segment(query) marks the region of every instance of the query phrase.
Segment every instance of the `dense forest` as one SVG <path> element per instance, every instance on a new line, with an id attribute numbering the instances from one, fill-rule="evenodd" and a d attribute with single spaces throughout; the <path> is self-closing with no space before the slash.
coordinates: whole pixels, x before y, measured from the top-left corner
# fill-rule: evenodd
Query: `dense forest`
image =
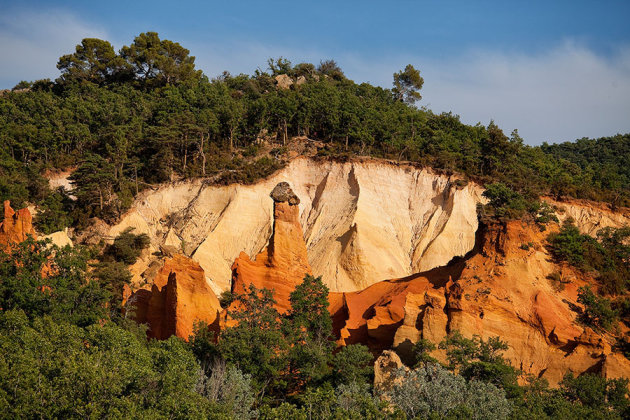
<path id="1" fill-rule="evenodd" d="M 14 89 L 0 94 L 0 199 L 11 199 L 18 207 L 27 202 L 38 203 L 45 212 L 38 225 L 45 233 L 72 223 L 79 228 L 92 216 L 113 220 L 129 207 L 137 191 L 159 182 L 192 177 L 211 177 L 218 182 L 252 182 L 283 166 L 284 146 L 294 136 L 303 136 L 323 142 L 319 155 L 338 157 L 364 155 L 409 161 L 450 172 L 458 172 L 481 183 L 499 182 L 529 200 L 544 194 L 560 198 L 569 196 L 604 201 L 613 206 L 628 205 L 630 198 L 630 135 L 534 147 L 526 146 L 516 130 L 508 136 L 492 121 L 487 126 L 463 124 L 453 113 L 437 114 L 416 106 L 424 80 L 411 64 L 394 75 L 392 90 L 350 80 L 333 60 L 295 65 L 283 58 L 269 60 L 264 70 L 260 69 L 252 75 L 225 73 L 211 80 L 195 67 L 193 58 L 183 46 L 150 32 L 141 34 L 117 53 L 108 41 L 85 38 L 73 52 L 58 59 L 59 79 L 19 83 Z M 50 193 L 42 176 L 47 169 L 78 167 L 73 176 L 77 203 L 58 192 Z"/>

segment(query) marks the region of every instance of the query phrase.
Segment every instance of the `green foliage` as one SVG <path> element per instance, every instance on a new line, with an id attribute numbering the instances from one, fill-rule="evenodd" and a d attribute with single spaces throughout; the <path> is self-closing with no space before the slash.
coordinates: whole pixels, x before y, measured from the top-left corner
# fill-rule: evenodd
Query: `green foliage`
<path id="1" fill-rule="evenodd" d="M 52 192 L 39 204 L 39 208 L 35 218 L 34 223 L 38 230 L 45 234 L 50 234 L 62 230 L 71 225 L 73 221 L 71 214 L 74 202 L 68 196 L 63 189 Z"/>
<path id="2" fill-rule="evenodd" d="M 545 225 L 551 222 L 556 222 L 560 221 L 556 215 L 555 209 L 546 202 L 539 202 L 539 204 L 535 210 L 536 211 L 535 216 L 535 222 L 540 226 L 542 231 L 546 230 L 545 229 Z"/>
<path id="3" fill-rule="evenodd" d="M 96 281 L 89 281 L 87 273 L 87 263 L 89 255 L 85 249 L 78 247 L 73 248 L 67 247 L 61 249 L 41 241 L 37 242 L 31 239 L 11 248 L 11 253 L 0 250 L 0 306 L 3 310 L 22 310 L 31 319 L 47 315 L 51 316 L 54 320 L 63 320 L 81 326 L 91 325 L 107 317 L 108 313 L 107 306 L 111 294 L 104 285 Z"/>
<path id="4" fill-rule="evenodd" d="M 537 419 L 554 419 L 568 420 L 577 418 L 616 419 L 627 418 L 629 413 L 627 407 L 628 402 L 625 398 L 619 399 L 619 396 L 627 395 L 627 390 L 620 387 L 626 380 L 607 380 L 594 374 L 586 373 L 577 378 L 569 374 L 561 383 L 560 389 L 550 389 L 546 380 L 535 378 L 529 378 L 529 383 L 523 387 L 523 397 L 514 401 L 514 408 L 511 418 L 520 420 Z M 610 393 L 610 399 L 605 395 Z"/>
<path id="5" fill-rule="evenodd" d="M 609 330 L 616 324 L 618 317 L 617 311 L 612 308 L 610 300 L 595 294 L 588 285 L 587 286 L 583 286 L 578 289 L 578 303 L 582 304 L 584 308 L 578 318 L 580 322 L 597 329 Z"/>
<path id="6" fill-rule="evenodd" d="M 257 413 L 253 408 L 255 401 L 254 391 L 251 382 L 251 377 L 241 372 L 233 366 L 227 366 L 222 360 L 216 360 L 210 370 L 210 376 L 203 375 L 200 382 L 196 385 L 202 396 L 217 404 L 219 412 L 231 418 L 243 419 L 256 417 Z"/>
<path id="7" fill-rule="evenodd" d="M 394 87 L 392 90 L 397 100 L 402 101 L 409 104 L 413 104 L 417 101 L 421 99 L 420 91 L 425 80 L 420 76 L 420 72 L 414 68 L 411 64 L 408 64 L 403 71 L 394 73 Z"/>
<path id="8" fill-rule="evenodd" d="M 260 411 L 260 419 L 284 419 L 288 420 L 299 419 L 368 419 L 372 420 L 381 419 L 403 419 L 405 415 L 395 408 L 371 394 L 367 383 L 354 383 L 344 384 L 334 389 L 328 385 L 308 389 L 303 393 L 299 395 L 297 405 L 285 402 L 276 407 L 263 406 Z"/>
<path id="9" fill-rule="evenodd" d="M 235 297 L 233 293 L 229 290 L 224 290 L 219 297 L 219 301 L 222 308 L 226 308 L 229 307 L 234 300 Z"/>
<path id="10" fill-rule="evenodd" d="M 608 227 L 600 230 L 597 234 L 597 239 L 585 234 L 581 234 L 579 230 L 574 224 L 572 219 L 567 219 L 561 228 L 560 232 L 548 236 L 549 249 L 555 258 L 560 261 L 566 261 L 570 264 L 584 271 L 595 271 L 598 275 L 598 280 L 601 285 L 602 292 L 612 294 L 621 294 L 628 288 L 630 279 L 630 247 L 626 244 L 630 236 L 630 228 L 626 227 L 617 229 Z"/>
<path id="11" fill-rule="evenodd" d="M 122 262 L 128 265 L 134 264 L 144 249 L 148 247 L 150 240 L 146 234 L 137 234 L 132 233 L 135 228 L 131 227 L 126 229 L 115 238 L 112 244 L 107 247 L 104 253 L 105 257 L 109 257 L 115 261 Z"/>
<path id="12" fill-rule="evenodd" d="M 546 154 L 558 160 L 568 162 L 565 166 L 572 165 L 567 177 L 563 193 L 579 197 L 609 202 L 614 207 L 628 205 L 630 181 L 630 169 L 627 163 L 630 151 L 630 143 L 628 135 L 617 135 L 611 137 L 592 139 L 583 138 L 571 143 L 567 142 L 553 145 L 543 144 L 540 149 Z"/>
<path id="13" fill-rule="evenodd" d="M 22 310 L 0 311 L 0 407 L 5 418 L 179 418 L 204 417 L 211 404 L 194 390 L 199 379 L 198 363 L 182 341 L 174 338 L 164 341 L 149 341 L 111 323 L 102 326 L 95 324 L 85 329 L 63 322 L 54 322 L 50 317 L 34 318 L 31 324 Z"/>
<path id="14" fill-rule="evenodd" d="M 405 413 L 408 418 L 461 418 L 484 419 L 506 419 L 511 413 L 511 404 L 507 399 L 504 391 L 491 384 L 474 380 L 467 382 L 463 377 L 453 374 L 439 365 L 429 363 L 406 373 L 398 371 L 399 380 L 395 380 L 391 390 L 386 393 L 390 400 Z"/>
<path id="15" fill-rule="evenodd" d="M 420 339 L 414 344 L 413 351 L 415 361 L 414 365 L 417 367 L 429 363 L 435 363 L 439 362 L 433 357 L 429 354 L 436 349 L 436 345 L 428 340 L 426 339 Z"/>
<path id="16" fill-rule="evenodd" d="M 291 310 L 283 320 L 283 329 L 290 346 L 288 354 L 290 388 L 321 382 L 329 376 L 329 363 L 334 347 L 332 339 L 332 322 L 328 309 L 328 289 L 319 278 L 307 274 L 302 281 L 290 295 Z"/>
<path id="17" fill-rule="evenodd" d="M 369 379 L 373 374 L 373 367 L 372 365 L 373 357 L 367 346 L 360 344 L 352 344 L 343 347 L 335 354 L 332 363 L 332 374 L 333 384 L 338 385 L 356 383 L 362 383 Z"/>
<path id="18" fill-rule="evenodd" d="M 112 45 L 107 41 L 94 38 L 85 38 L 76 48 L 75 53 L 62 56 L 57 63 L 57 68 L 62 72 L 61 81 L 66 83 L 74 81 L 84 81 L 102 84 L 113 81 L 116 76 L 128 69 L 123 59 L 116 54 Z"/>
<path id="19" fill-rule="evenodd" d="M 575 225 L 572 219 L 567 219 L 563 224 L 560 230 L 557 234 L 553 234 L 548 237 L 551 253 L 559 260 L 566 261 L 570 264 L 583 269 L 592 269 L 586 257 L 587 254 L 603 253 L 603 249 L 593 238 L 587 235 L 583 235 Z"/>
<path id="20" fill-rule="evenodd" d="M 560 385 L 563 393 L 570 401 L 577 402 L 594 410 L 609 411 L 623 415 L 622 413 L 629 414 L 630 403 L 628 400 L 628 379 L 607 379 L 597 375 L 588 373 L 575 377 L 570 372 L 564 378 Z"/>
<path id="21" fill-rule="evenodd" d="M 476 335 L 469 339 L 462 336 L 459 331 L 453 331 L 444 341 L 440 343 L 439 348 L 446 350 L 448 364 L 448 368 L 453 371 L 457 371 L 466 380 L 476 380 L 495 385 L 503 389 L 510 398 L 515 398 L 521 391 L 517 383 L 518 371 L 505 360 L 502 354 L 508 348 L 507 344 L 498 337 L 491 337 L 485 340 Z"/>
<path id="22" fill-rule="evenodd" d="M 485 186 L 485 190 L 482 195 L 488 199 L 488 203 L 484 206 L 485 210 L 498 219 L 519 219 L 524 215 L 528 208 L 528 203 L 522 195 L 514 191 L 502 183 L 493 183 Z"/>
<path id="23" fill-rule="evenodd" d="M 219 351 L 222 357 L 229 363 L 234 365 L 245 374 L 250 375 L 257 390 L 268 390 L 284 389 L 286 383 L 283 374 L 288 368 L 288 344 L 283 332 L 279 314 L 274 307 L 275 302 L 271 291 L 267 289 L 260 290 L 251 285 L 244 294 L 240 294 L 235 297 L 236 310 L 229 312 L 238 325 L 221 331 L 219 342 Z"/>
<path id="24" fill-rule="evenodd" d="M 162 86 L 197 80 L 201 77 L 201 71 L 195 70 L 195 57 L 189 55 L 189 50 L 183 47 L 179 43 L 168 40 L 161 40 L 156 32 L 147 32 L 139 34 L 130 46 L 123 47 L 120 52 L 121 56 L 131 68 L 136 78 L 145 86 Z"/>

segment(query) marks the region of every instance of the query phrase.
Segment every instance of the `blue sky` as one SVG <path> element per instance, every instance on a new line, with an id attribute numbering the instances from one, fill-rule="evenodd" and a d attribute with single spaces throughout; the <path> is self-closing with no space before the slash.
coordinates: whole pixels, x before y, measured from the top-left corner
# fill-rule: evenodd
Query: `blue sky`
<path id="1" fill-rule="evenodd" d="M 99 37 L 109 40 L 118 48 L 131 42 L 137 33 L 152 30 L 187 47 L 197 58 L 197 64 L 210 78 L 223 71 L 252 73 L 257 67 L 264 67 L 267 58 L 283 56 L 295 63 L 334 58 L 353 80 L 391 87 L 392 73 L 410 63 L 420 70 L 425 79 L 420 105 L 438 112 L 449 111 L 459 114 L 464 122 L 487 124 L 492 118 L 508 133 L 516 127 L 529 144 L 570 140 L 584 136 L 595 137 L 630 131 L 630 1 L 318 1 L 210 1 L 198 2 L 132 1 L 0 1 L 0 88 L 9 88 L 22 79 L 30 80 L 59 75 L 54 65 L 60 55 L 70 52 L 83 37 Z"/>

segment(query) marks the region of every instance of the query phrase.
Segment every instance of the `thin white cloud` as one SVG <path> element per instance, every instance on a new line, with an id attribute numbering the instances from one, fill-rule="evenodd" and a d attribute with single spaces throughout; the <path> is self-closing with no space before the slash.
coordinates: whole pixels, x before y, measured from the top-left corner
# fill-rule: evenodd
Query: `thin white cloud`
<path id="1" fill-rule="evenodd" d="M 21 80 L 34 80 L 44 78 L 56 78 L 59 73 L 56 68 L 56 64 L 60 56 L 74 51 L 74 47 L 84 38 L 91 37 L 107 39 L 107 32 L 97 25 L 83 21 L 73 14 L 65 11 L 8 11 L 0 16 L 0 88 L 10 88 L 17 82 Z"/>
<path id="2" fill-rule="evenodd" d="M 493 118 L 506 132 L 516 128 L 529 144 L 538 144 L 544 141 L 568 141 L 585 136 L 594 137 L 630 132 L 630 48 L 621 49 L 608 58 L 597 55 L 587 48 L 571 43 L 566 44 L 540 55 L 503 54 L 476 52 L 457 59 L 438 62 L 427 61 L 423 72 L 425 77 L 424 102 L 435 111 L 452 111 L 461 115 L 463 121 L 470 123 L 480 122 L 486 123 Z"/>

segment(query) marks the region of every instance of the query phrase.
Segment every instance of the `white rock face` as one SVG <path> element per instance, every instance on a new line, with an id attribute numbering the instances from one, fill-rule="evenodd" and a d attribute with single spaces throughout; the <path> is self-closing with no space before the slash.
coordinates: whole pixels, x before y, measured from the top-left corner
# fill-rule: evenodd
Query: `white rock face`
<path id="1" fill-rule="evenodd" d="M 132 208 L 109 233 L 112 238 L 131 225 L 151 237 L 151 251 L 158 250 L 160 245 L 172 245 L 180 247 L 203 267 L 209 282 L 217 292 L 229 289 L 232 263 L 242 250 L 252 257 L 262 250 L 270 237 L 272 225 L 272 202 L 268 194 L 278 182 L 287 181 L 301 200 L 300 213 L 311 266 L 315 275 L 320 275 L 332 291 L 352 291 L 362 289 L 380 280 L 405 276 L 446 264 L 455 256 L 462 256 L 473 248 L 477 223 L 476 206 L 481 200 L 481 188 L 471 183 L 461 189 L 453 185 L 454 178 L 407 166 L 374 161 L 338 163 L 299 158 L 271 177 L 254 185 L 207 186 L 200 180 L 169 185 L 141 194 Z M 141 259 L 138 264 L 146 266 L 150 259 Z M 142 272 L 142 267 L 134 267 L 133 272 Z"/>
<path id="2" fill-rule="evenodd" d="M 597 233 L 600 229 L 607 227 L 619 228 L 625 226 L 630 226 L 630 213 L 625 209 L 617 212 L 613 212 L 606 208 L 603 204 L 583 202 L 573 202 L 571 203 L 559 202 L 549 199 L 545 199 L 551 204 L 556 206 L 559 210 L 557 214 L 559 221 L 562 222 L 571 217 L 581 232 L 595 237 Z"/>
<path id="3" fill-rule="evenodd" d="M 62 248 L 68 245 L 72 247 L 73 243 L 68 234 L 68 228 L 63 229 L 65 230 L 58 231 L 45 236 L 41 239 L 50 239 L 54 245 L 58 246 L 58 247 Z"/>

